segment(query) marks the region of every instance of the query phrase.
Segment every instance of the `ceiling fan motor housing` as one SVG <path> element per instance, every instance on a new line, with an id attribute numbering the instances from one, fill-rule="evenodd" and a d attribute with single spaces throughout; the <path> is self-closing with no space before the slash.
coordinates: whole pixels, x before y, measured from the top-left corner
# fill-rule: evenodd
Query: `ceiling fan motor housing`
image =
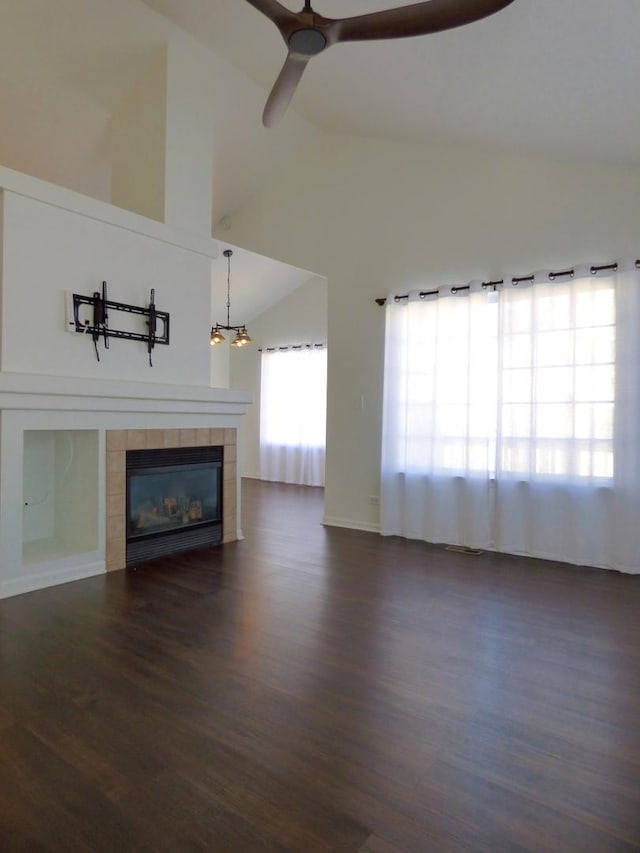
<path id="1" fill-rule="evenodd" d="M 288 45 L 291 52 L 304 56 L 315 56 L 324 50 L 327 45 L 327 39 L 321 31 L 315 28 L 307 27 L 295 31 L 289 36 Z"/>

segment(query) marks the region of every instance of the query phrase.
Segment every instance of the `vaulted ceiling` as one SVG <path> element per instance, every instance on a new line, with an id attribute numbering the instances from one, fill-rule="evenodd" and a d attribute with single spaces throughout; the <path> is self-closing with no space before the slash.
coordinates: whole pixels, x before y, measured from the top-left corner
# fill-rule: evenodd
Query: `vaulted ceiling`
<path id="1" fill-rule="evenodd" d="M 31 172 L 40 163 L 43 176 L 100 197 L 108 194 L 108 128 L 110 112 L 145 66 L 152 48 L 180 27 L 213 50 L 215 67 L 211 95 L 217 111 L 215 153 L 219 164 L 212 193 L 215 219 L 241 205 L 268 174 L 320 131 L 378 136 L 409 141 L 437 140 L 565 157 L 591 158 L 640 165 L 640 118 L 635 92 L 640 70 L 637 34 L 640 27 L 640 2 L 634 0 L 519 0 L 493 16 L 454 31 L 405 40 L 341 44 L 312 60 L 281 126 L 265 131 L 260 122 L 263 103 L 284 59 L 285 47 L 275 27 L 244 0 L 46 0 L 5 0 L 0 6 L 0 162 Z M 328 16 L 357 14 L 399 4 L 397 0 L 316 0 L 317 11 Z"/>
<path id="2" fill-rule="evenodd" d="M 212 102 L 216 111 L 215 174 L 212 190 L 214 221 L 240 207 L 272 172 L 322 132 L 374 136 L 417 142 L 430 140 L 563 157 L 588 158 L 640 166 L 640 113 L 635 92 L 640 75 L 640 51 L 637 46 L 640 17 L 640 0 L 519 0 L 492 17 L 454 31 L 405 40 L 338 45 L 311 61 L 284 122 L 270 131 L 261 126 L 262 106 L 284 60 L 285 47 L 274 25 L 243 0 L 27 0 L 5 0 L 0 5 L 0 163 L 103 199 L 109 199 L 109 115 L 145 67 L 155 46 L 169 39 L 178 26 L 212 50 Z M 401 4 L 390 0 L 315 0 L 318 12 L 330 17 L 353 15 Z M 283 294 L 307 273 L 288 274 L 275 266 L 255 296 L 265 308 L 270 288 Z M 241 313 L 256 314 L 248 302 L 243 304 L 240 279 L 236 290 Z M 242 278 L 242 256 L 237 257 L 238 279 Z"/>

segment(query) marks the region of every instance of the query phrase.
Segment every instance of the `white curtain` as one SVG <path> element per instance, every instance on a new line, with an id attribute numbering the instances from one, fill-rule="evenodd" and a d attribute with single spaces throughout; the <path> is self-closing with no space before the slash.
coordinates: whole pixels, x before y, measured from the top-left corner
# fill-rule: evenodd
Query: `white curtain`
<path id="1" fill-rule="evenodd" d="M 476 281 L 454 294 L 449 289 L 423 299 L 415 292 L 406 300 L 387 300 L 384 395 L 381 504 L 381 533 L 640 573 L 640 345 L 640 276 L 634 263 L 619 263 L 617 272 L 576 268 L 573 277 L 538 272 L 531 280 L 493 290 Z"/>
<path id="2" fill-rule="evenodd" d="M 325 454 L 327 350 L 315 346 L 262 353 L 261 372 L 260 453 L 261 479 L 316 486 L 324 486 Z"/>

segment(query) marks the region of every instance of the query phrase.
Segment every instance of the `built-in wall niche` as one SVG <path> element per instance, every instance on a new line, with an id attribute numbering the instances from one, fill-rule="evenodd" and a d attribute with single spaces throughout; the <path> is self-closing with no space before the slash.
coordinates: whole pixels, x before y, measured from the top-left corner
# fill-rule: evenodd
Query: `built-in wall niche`
<path id="1" fill-rule="evenodd" d="M 98 546 L 98 525 L 99 439 L 97 430 L 29 430 L 24 432 L 23 475 L 23 563 L 32 564 L 97 550 Z"/>

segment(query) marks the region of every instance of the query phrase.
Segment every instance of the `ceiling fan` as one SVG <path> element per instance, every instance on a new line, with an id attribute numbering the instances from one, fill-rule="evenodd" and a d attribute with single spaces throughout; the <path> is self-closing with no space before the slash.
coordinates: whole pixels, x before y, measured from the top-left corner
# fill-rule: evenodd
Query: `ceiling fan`
<path id="1" fill-rule="evenodd" d="M 353 17 L 337 19 L 325 18 L 312 9 L 310 0 L 305 0 L 304 8 L 298 13 L 292 12 L 276 0 L 246 0 L 275 24 L 288 47 L 288 53 L 283 67 L 269 95 L 263 114 L 263 125 L 272 127 L 285 113 L 309 60 L 334 44 L 341 42 L 398 38 L 422 35 L 458 27 L 491 15 L 509 5 L 514 0 L 429 0 Z"/>

